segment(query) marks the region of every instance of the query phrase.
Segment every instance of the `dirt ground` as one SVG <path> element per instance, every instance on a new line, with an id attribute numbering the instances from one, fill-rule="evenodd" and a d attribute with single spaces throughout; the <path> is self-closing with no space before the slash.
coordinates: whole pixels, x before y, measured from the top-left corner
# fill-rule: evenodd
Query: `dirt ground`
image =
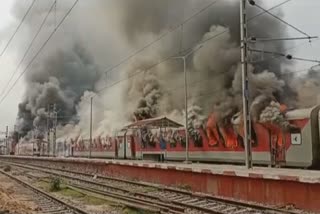
<path id="1" fill-rule="evenodd" d="M 10 214 L 30 214 L 35 213 L 35 212 L 38 208 L 25 193 L 22 186 L 18 185 L 13 181 L 12 181 L 7 177 L 1 174 L 0 175 L 0 211 L 9 211 Z"/>

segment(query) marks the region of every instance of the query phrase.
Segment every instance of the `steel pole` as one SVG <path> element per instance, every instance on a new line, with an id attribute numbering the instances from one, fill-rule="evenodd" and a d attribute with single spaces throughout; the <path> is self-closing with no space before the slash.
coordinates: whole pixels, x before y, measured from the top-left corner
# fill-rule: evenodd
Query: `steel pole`
<path id="1" fill-rule="evenodd" d="M 53 109 L 54 107 L 53 112 L 53 118 L 54 116 L 53 121 L 53 157 L 56 157 L 56 134 L 57 118 L 57 111 L 56 104 L 54 104 Z"/>
<path id="2" fill-rule="evenodd" d="M 181 59 L 183 60 L 184 78 L 184 82 L 185 100 L 185 119 L 186 137 L 186 142 L 185 159 L 186 163 L 190 162 L 189 161 L 189 141 L 188 124 L 188 92 L 187 79 L 186 62 L 186 57 L 182 57 Z"/>
<path id="3" fill-rule="evenodd" d="M 244 133 L 245 158 L 245 162 L 247 169 L 252 168 L 252 158 L 250 134 L 250 115 L 248 107 L 249 105 L 249 94 L 248 81 L 247 48 L 247 28 L 246 5 L 246 1 L 248 0 L 240 0 L 240 25 L 241 47 L 241 63 L 242 81 L 242 85 L 243 111 Z"/>
<path id="4" fill-rule="evenodd" d="M 90 142 L 89 147 L 89 158 L 91 158 L 92 148 L 92 109 L 93 101 L 93 97 L 91 97 L 90 102 L 90 140 L 89 144 Z"/>
<path id="5" fill-rule="evenodd" d="M 8 155 L 8 126 L 6 126 L 6 134 L 5 138 L 6 148 L 5 154 Z"/>
<path id="6" fill-rule="evenodd" d="M 50 109 L 50 104 L 48 104 L 47 120 L 47 154 L 49 158 L 50 154 L 50 119 L 51 115 L 49 114 L 51 114 Z"/>

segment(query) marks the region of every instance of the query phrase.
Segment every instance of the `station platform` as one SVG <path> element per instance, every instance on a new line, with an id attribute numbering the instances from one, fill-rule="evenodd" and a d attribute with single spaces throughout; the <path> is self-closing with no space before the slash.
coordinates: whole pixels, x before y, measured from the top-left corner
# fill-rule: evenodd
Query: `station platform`
<path id="1" fill-rule="evenodd" d="M 96 173 L 109 176 L 131 180 L 149 182 L 188 189 L 196 192 L 200 192 L 222 197 L 254 202 L 283 207 L 288 205 L 299 209 L 316 212 L 320 212 L 320 171 L 311 170 L 257 167 L 248 170 L 245 166 L 229 165 L 203 164 L 197 163 L 188 164 L 184 163 L 161 163 L 149 161 L 131 160 L 118 160 L 98 159 L 76 158 L 28 157 L 6 156 L 0 156 L 0 160 L 2 159 L 13 158 L 20 162 L 30 162 L 38 164 L 44 164 L 56 167 L 90 173 Z"/>

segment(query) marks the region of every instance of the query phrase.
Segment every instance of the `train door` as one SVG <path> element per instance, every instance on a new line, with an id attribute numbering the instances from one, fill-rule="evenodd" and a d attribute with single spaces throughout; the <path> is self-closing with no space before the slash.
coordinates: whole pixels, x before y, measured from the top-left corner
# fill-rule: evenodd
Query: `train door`
<path id="1" fill-rule="evenodd" d="M 119 132 L 118 132 L 116 136 L 117 140 L 117 146 L 118 158 L 121 159 L 126 159 L 126 144 L 125 146 L 126 142 L 126 133 L 125 131 L 121 131 Z"/>
<path id="2" fill-rule="evenodd" d="M 132 130 L 129 130 L 125 135 L 125 148 L 126 158 L 130 158 L 128 159 L 134 158 L 134 149 L 135 151 L 133 136 Z"/>
<path id="3" fill-rule="evenodd" d="M 269 132 L 270 140 L 270 148 L 271 162 L 271 166 L 279 166 L 285 163 L 285 151 L 286 153 L 285 146 L 285 138 L 283 132 L 279 131 L 280 132 L 275 132 L 271 131 Z"/>
<path id="4" fill-rule="evenodd" d="M 114 138 L 114 144 L 115 152 L 115 156 L 113 157 L 118 158 L 118 139 L 116 138 Z"/>
<path id="5" fill-rule="evenodd" d="M 71 144 L 70 147 L 71 148 L 70 155 L 72 158 L 74 155 L 74 144 Z"/>
<path id="6" fill-rule="evenodd" d="M 121 159 L 128 159 L 135 158 L 135 147 L 134 140 L 133 136 L 132 131 L 127 131 L 123 132 L 119 132 L 117 135 L 116 152 L 116 156 Z"/>
<path id="7" fill-rule="evenodd" d="M 131 155 L 134 160 L 136 157 L 136 147 L 134 137 L 133 135 L 130 136 L 131 140 Z"/>

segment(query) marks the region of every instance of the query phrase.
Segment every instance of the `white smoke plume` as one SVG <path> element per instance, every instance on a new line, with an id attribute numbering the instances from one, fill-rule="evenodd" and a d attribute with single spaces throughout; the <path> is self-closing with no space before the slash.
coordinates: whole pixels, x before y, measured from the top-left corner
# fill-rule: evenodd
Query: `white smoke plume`
<path id="1" fill-rule="evenodd" d="M 261 111 L 259 122 L 264 123 L 274 124 L 279 126 L 284 129 L 285 129 L 289 128 L 290 124 L 289 123 L 285 118 L 283 113 L 281 112 L 280 107 L 281 106 L 280 103 L 273 101 L 271 101 L 269 105 L 264 109 Z"/>

